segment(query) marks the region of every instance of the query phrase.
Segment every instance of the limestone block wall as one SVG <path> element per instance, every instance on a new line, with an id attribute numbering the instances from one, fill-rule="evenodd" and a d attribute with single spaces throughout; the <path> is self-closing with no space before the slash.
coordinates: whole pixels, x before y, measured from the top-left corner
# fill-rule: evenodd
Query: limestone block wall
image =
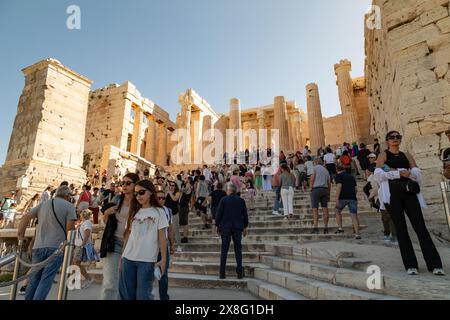
<path id="1" fill-rule="evenodd" d="M 338 115 L 333 117 L 325 118 L 323 120 L 325 135 L 325 145 L 338 146 L 342 145 L 345 140 L 344 133 L 344 123 L 342 115 Z"/>
<path id="2" fill-rule="evenodd" d="M 0 193 L 4 194 L 16 189 L 16 184 L 19 177 L 26 174 L 30 182 L 29 189 L 20 191 L 26 199 L 31 193 L 40 192 L 48 185 L 58 185 L 63 180 L 69 180 L 75 183 L 81 183 L 85 181 L 85 172 L 81 168 L 83 163 L 85 127 L 88 105 L 88 96 L 91 84 L 90 80 L 66 67 L 54 59 L 47 59 L 36 63 L 22 70 L 25 76 L 25 84 L 19 102 L 13 129 L 10 140 L 6 161 L 0 170 Z"/>
<path id="3" fill-rule="evenodd" d="M 450 56 L 450 23 L 449 0 L 374 0 L 373 4 L 381 7 L 382 21 L 382 30 L 370 30 L 366 28 L 366 74 L 369 105 L 372 115 L 371 132 L 383 140 L 387 130 L 399 130 L 404 136 L 403 149 L 412 153 L 424 174 L 424 194 L 427 201 L 431 206 L 426 212 L 426 219 L 436 221 L 444 221 L 444 214 L 439 186 L 442 164 L 439 159 L 444 148 L 449 146 L 448 139 L 443 133 L 450 124 L 450 74 L 449 70 Z"/>
<path id="4" fill-rule="evenodd" d="M 371 135 L 370 128 L 371 116 L 369 108 L 369 102 L 366 90 L 366 82 L 364 77 L 361 77 L 352 79 L 353 83 L 354 100 L 354 104 L 357 112 L 358 120 L 359 139 L 358 143 L 364 143 L 367 145 L 373 143 L 373 138 Z M 339 142 L 342 144 L 343 141 Z"/>
<path id="5" fill-rule="evenodd" d="M 146 168 L 149 169 L 150 175 L 153 176 L 156 170 L 156 166 L 145 159 L 134 154 L 129 152 L 126 152 L 114 146 L 111 145 L 103 147 L 101 169 L 107 169 L 110 174 L 108 174 L 108 179 L 107 184 L 109 184 L 112 179 L 119 179 L 124 176 L 128 172 L 135 172 L 139 171 L 139 172 L 142 177 L 143 172 Z"/>

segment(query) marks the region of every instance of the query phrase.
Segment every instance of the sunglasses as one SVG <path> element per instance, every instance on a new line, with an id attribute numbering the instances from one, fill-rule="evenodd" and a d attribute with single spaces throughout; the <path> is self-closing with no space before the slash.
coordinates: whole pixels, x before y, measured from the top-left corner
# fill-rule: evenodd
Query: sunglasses
<path id="1" fill-rule="evenodd" d="M 129 181 L 125 181 L 127 182 L 122 182 L 118 185 L 123 186 L 129 186 L 133 184 L 133 182 Z"/>
<path id="2" fill-rule="evenodd" d="M 171 184 L 170 187 L 174 187 L 176 186 Z"/>
<path id="3" fill-rule="evenodd" d="M 389 135 L 389 140 L 402 140 L 403 136 L 402 138 L 402 135 L 391 135 L 390 137 Z"/>
<path id="4" fill-rule="evenodd" d="M 141 190 L 137 192 L 135 192 L 135 195 L 136 197 L 145 195 L 147 191 L 148 190 Z"/>

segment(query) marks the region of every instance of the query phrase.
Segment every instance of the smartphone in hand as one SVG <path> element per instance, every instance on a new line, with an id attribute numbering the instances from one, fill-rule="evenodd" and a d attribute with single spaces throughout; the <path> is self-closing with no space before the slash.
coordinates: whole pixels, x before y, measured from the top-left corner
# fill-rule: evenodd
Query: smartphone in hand
<path id="1" fill-rule="evenodd" d="M 154 271 L 154 275 L 155 279 L 159 281 L 160 279 L 161 281 L 162 274 L 161 270 L 159 266 L 156 266 Z"/>

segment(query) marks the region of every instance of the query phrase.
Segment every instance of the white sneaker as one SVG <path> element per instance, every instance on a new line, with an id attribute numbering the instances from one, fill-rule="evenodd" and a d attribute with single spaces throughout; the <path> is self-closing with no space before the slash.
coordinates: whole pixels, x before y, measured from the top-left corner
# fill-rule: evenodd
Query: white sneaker
<path id="1" fill-rule="evenodd" d="M 277 211 L 273 211 L 272 214 L 276 216 L 279 216 L 281 214 Z"/>
<path id="2" fill-rule="evenodd" d="M 407 274 L 410 275 L 418 275 L 419 273 L 417 269 L 415 268 L 411 268 L 407 270 Z"/>
<path id="3" fill-rule="evenodd" d="M 441 268 L 437 268 L 433 270 L 433 274 L 439 276 L 445 276 L 445 271 Z"/>

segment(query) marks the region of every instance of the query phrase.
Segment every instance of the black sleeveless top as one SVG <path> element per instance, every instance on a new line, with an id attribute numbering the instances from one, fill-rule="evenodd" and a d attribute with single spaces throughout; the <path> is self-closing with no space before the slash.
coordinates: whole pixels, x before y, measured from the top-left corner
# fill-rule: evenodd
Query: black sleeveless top
<path id="1" fill-rule="evenodd" d="M 171 209 L 172 210 L 172 214 L 174 215 L 178 214 L 179 210 L 179 205 L 178 201 L 174 201 L 170 195 L 168 194 L 167 194 L 165 202 L 165 205 L 166 207 Z"/>
<path id="2" fill-rule="evenodd" d="M 410 163 L 405 153 L 401 152 L 400 151 L 397 155 L 393 153 L 388 150 L 386 150 L 386 156 L 387 156 L 385 164 L 390 168 L 395 169 L 410 169 L 411 167 Z"/>
<path id="3" fill-rule="evenodd" d="M 179 203 L 180 207 L 188 207 L 190 202 L 193 191 L 191 189 L 191 193 L 187 194 L 183 192 Z"/>

